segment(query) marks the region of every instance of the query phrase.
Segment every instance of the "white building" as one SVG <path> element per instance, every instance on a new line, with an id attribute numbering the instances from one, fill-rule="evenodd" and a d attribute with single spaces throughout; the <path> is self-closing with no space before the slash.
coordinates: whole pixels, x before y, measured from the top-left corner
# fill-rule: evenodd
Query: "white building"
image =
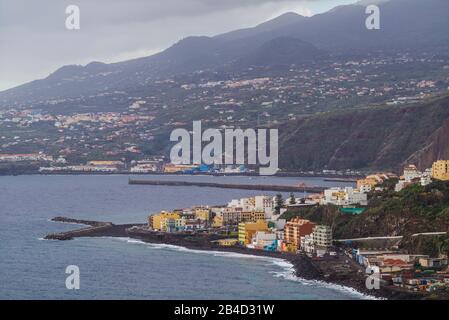
<path id="1" fill-rule="evenodd" d="M 255 196 L 254 199 L 254 206 L 255 211 L 261 211 L 265 212 L 265 215 L 266 219 L 270 219 L 272 217 L 273 211 L 273 198 L 266 196 Z"/>
<path id="2" fill-rule="evenodd" d="M 332 232 L 330 227 L 325 225 L 317 225 L 314 229 L 312 236 L 313 242 L 315 246 L 323 248 L 329 248 L 332 244 Z"/>
<path id="3" fill-rule="evenodd" d="M 318 256 L 322 256 L 327 253 L 332 245 L 332 232 L 330 227 L 325 225 L 317 225 L 311 234 L 301 237 L 300 247 L 301 251 L 309 255 L 315 254 Z"/>
<path id="4" fill-rule="evenodd" d="M 367 205 L 367 194 L 360 191 L 360 190 L 349 187 L 342 188 L 336 187 L 324 190 L 324 197 L 321 202 L 325 205 L 328 204 L 333 204 L 338 206 L 353 205 L 357 204 L 362 205 Z"/>
<path id="5" fill-rule="evenodd" d="M 267 246 L 272 246 L 277 239 L 277 235 L 273 232 L 257 231 L 255 234 L 253 241 L 253 245 L 257 248 L 261 248 L 262 249 Z"/>
<path id="6" fill-rule="evenodd" d="M 404 172 L 401 178 L 395 186 L 395 192 L 399 192 L 408 186 L 419 183 L 422 187 L 428 185 L 432 182 L 432 170 L 427 168 L 424 172 L 420 172 L 415 165 L 409 165 L 404 168 Z"/>
<path id="7" fill-rule="evenodd" d="M 266 196 L 257 196 L 248 198 L 234 199 L 230 201 L 227 205 L 227 207 L 232 208 L 240 208 L 244 212 L 248 212 L 252 211 L 263 212 L 265 213 L 265 218 L 269 220 L 272 216 L 274 203 L 273 198 Z"/>
<path id="8" fill-rule="evenodd" d="M 404 173 L 403 175 L 405 182 L 412 182 L 414 179 L 419 178 L 420 178 L 422 174 L 417 168 L 415 165 L 409 165 L 404 168 Z"/>
<path id="9" fill-rule="evenodd" d="M 432 169 L 428 168 L 430 169 L 426 169 L 421 176 L 420 181 L 421 186 L 426 186 L 432 183 Z"/>
<path id="10" fill-rule="evenodd" d="M 313 240 L 312 235 L 307 235 L 300 238 L 300 247 L 301 251 L 305 252 L 306 254 L 311 255 L 314 253 L 315 249 Z"/>

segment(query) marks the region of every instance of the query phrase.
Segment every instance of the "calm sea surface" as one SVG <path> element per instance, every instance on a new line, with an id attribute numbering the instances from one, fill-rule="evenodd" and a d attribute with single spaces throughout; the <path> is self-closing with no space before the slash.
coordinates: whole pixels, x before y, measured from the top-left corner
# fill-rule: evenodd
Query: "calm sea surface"
<path id="1" fill-rule="evenodd" d="M 299 279 L 293 276 L 291 265 L 283 260 L 226 253 L 200 252 L 173 246 L 151 245 L 128 239 L 108 238 L 88 238 L 62 242 L 41 240 L 47 233 L 73 229 L 76 225 L 61 224 L 48 221 L 55 216 L 66 216 L 75 218 L 111 221 L 116 223 L 145 222 L 148 214 L 164 210 L 203 204 L 223 204 L 233 198 L 261 194 L 257 191 L 186 187 L 131 186 L 127 184 L 128 176 L 113 175 L 109 176 L 32 176 L 0 177 L 0 299 L 359 299 L 363 296 L 347 288 Z M 295 184 L 304 182 L 308 185 L 337 185 L 316 178 L 238 177 L 193 177 L 157 176 L 156 178 L 238 183 Z M 68 290 L 65 286 L 65 268 L 69 265 L 77 265 L 80 269 L 80 290 Z"/>

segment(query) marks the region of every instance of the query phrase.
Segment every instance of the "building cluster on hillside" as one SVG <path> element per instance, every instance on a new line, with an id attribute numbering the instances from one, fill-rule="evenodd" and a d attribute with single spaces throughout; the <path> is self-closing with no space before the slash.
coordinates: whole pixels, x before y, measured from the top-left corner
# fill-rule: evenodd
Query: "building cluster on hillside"
<path id="1" fill-rule="evenodd" d="M 366 268 L 378 268 L 380 280 L 384 281 L 388 285 L 392 285 L 414 291 L 424 291 L 431 292 L 439 288 L 444 287 L 449 288 L 449 272 L 447 255 L 436 258 L 432 258 L 427 255 L 407 254 L 390 251 L 378 251 L 354 249 L 348 249 L 346 252 L 348 256 L 354 259 L 357 263 Z"/>
<path id="2" fill-rule="evenodd" d="M 429 185 L 434 180 L 449 181 L 449 160 L 438 160 L 433 163 L 432 168 L 425 169 L 423 172 L 419 171 L 415 165 L 407 165 L 404 169 L 403 174 L 400 178 L 398 182 L 395 186 L 395 191 L 398 192 L 411 185 L 419 184 L 423 186 Z"/>
<path id="3" fill-rule="evenodd" d="M 194 164 L 179 164 L 165 163 L 162 169 L 162 172 L 167 173 L 181 173 L 186 174 L 205 173 L 228 174 L 237 174 L 253 172 L 256 170 L 250 169 L 243 165 L 216 165 Z"/>
<path id="4" fill-rule="evenodd" d="M 6 153 L 35 153 L 41 151 L 56 158 L 60 156 L 68 158 L 70 165 L 76 165 L 96 157 L 99 151 L 116 159 L 144 160 L 150 145 L 161 136 L 161 128 L 170 129 L 184 127 L 199 116 L 204 123 L 216 128 L 240 128 L 281 123 L 308 115 L 325 112 L 337 107 L 343 108 L 389 101 L 392 105 L 419 101 L 433 94 L 447 91 L 449 84 L 449 60 L 430 53 L 405 52 L 394 56 L 385 55 L 380 53 L 368 58 L 344 57 L 335 57 L 327 62 L 314 65 L 293 65 L 280 74 L 277 68 L 260 69 L 252 67 L 240 70 L 203 71 L 198 73 L 187 73 L 159 79 L 142 79 L 132 88 L 116 90 L 106 87 L 96 93 L 74 97 L 48 98 L 31 104 L 19 101 L 0 110 L 0 147 Z M 435 71 L 430 79 L 417 71 L 424 68 Z M 393 68 L 401 75 L 393 80 L 385 76 Z M 163 154 L 163 148 L 154 147 L 151 151 Z M 148 170 L 140 168 L 138 172 Z"/>
<path id="5" fill-rule="evenodd" d="M 41 153 L 21 154 L 0 154 L 0 162 L 16 162 L 29 161 L 48 162 L 52 162 L 54 161 L 53 157 L 40 152 Z"/>
<path id="6" fill-rule="evenodd" d="M 372 174 L 365 177 L 367 178 L 357 180 L 357 187 L 360 191 L 365 193 L 373 191 L 379 191 L 382 189 L 378 186 L 381 184 L 385 181 L 393 178 L 397 178 L 396 174 L 390 173 L 375 173 L 377 174 Z"/>
<path id="7" fill-rule="evenodd" d="M 91 172 L 110 173 L 114 173 L 118 172 L 124 168 L 125 166 L 124 162 L 120 161 L 90 161 L 83 165 L 58 166 L 44 167 L 39 168 L 39 172 L 43 173 L 60 172 L 86 173 Z"/>
<path id="8" fill-rule="evenodd" d="M 35 155 L 0 155 L 0 162 L 9 160 L 12 161 L 29 161 L 33 159 L 41 161 L 46 159 L 50 162 L 50 166 L 40 167 L 39 172 L 43 173 L 60 172 L 101 172 L 106 173 L 127 172 L 135 174 L 160 173 L 173 174 L 238 174 L 254 172 L 254 169 L 250 169 L 243 165 L 236 166 L 232 165 L 212 166 L 201 164 L 179 164 L 165 163 L 165 157 L 153 157 L 149 159 L 136 160 L 126 163 L 124 161 L 110 160 L 99 160 L 89 161 L 85 164 L 61 166 L 61 164 L 66 164 L 66 161 L 61 157 L 55 162 L 52 158 L 44 155 L 37 154 Z"/>
<path id="9" fill-rule="evenodd" d="M 321 204 L 325 205 L 330 204 L 341 206 L 354 205 L 358 204 L 359 205 L 366 206 L 368 203 L 367 193 L 362 190 L 349 187 L 342 188 L 340 187 L 333 187 L 324 191 L 324 195 L 321 200 Z"/>

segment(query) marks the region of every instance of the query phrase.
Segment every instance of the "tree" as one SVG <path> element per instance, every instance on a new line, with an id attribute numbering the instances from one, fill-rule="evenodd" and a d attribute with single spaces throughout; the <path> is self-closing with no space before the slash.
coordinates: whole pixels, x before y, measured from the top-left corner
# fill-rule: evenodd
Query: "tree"
<path id="1" fill-rule="evenodd" d="M 297 204 L 296 199 L 293 193 L 291 193 L 290 196 L 289 204 L 292 205 L 296 204 L 296 202 Z"/>
<path id="2" fill-rule="evenodd" d="M 280 214 L 280 211 L 281 209 L 284 205 L 284 200 L 282 194 L 277 194 L 275 198 L 275 205 L 274 209 L 276 214 Z"/>

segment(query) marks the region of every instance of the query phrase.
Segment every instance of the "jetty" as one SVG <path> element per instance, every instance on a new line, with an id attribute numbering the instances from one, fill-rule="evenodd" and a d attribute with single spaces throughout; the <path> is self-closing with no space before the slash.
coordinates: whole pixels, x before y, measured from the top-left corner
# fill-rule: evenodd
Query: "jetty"
<path id="1" fill-rule="evenodd" d="M 128 182 L 131 185 L 141 185 L 164 186 L 178 186 L 182 187 L 191 186 L 201 187 L 218 188 L 234 189 L 253 190 L 265 191 L 288 192 L 297 192 L 320 193 L 324 191 L 325 187 L 297 185 L 299 186 L 289 185 L 271 185 L 249 184 L 239 184 L 219 183 L 205 182 L 183 181 L 158 180 L 136 179 L 132 179 L 130 178 Z"/>
<path id="2" fill-rule="evenodd" d="M 88 227 L 83 228 L 75 230 L 57 233 L 52 233 L 47 235 L 44 239 L 49 240 L 71 240 L 77 237 L 90 236 L 95 233 L 108 230 L 115 225 L 110 222 L 104 222 L 85 220 L 74 219 L 65 217 L 56 217 L 51 219 L 51 221 L 65 223 L 78 224 L 83 225 L 87 225 Z"/>

